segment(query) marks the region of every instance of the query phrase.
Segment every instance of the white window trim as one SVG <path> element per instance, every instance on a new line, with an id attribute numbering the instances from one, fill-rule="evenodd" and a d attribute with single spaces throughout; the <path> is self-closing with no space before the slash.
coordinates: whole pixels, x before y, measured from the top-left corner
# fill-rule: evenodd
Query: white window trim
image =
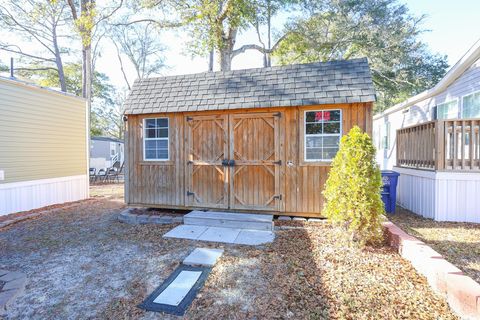
<path id="1" fill-rule="evenodd" d="M 143 159 L 144 161 L 155 162 L 163 162 L 170 161 L 170 127 L 169 118 L 167 117 L 157 117 L 153 118 L 144 118 L 143 121 L 143 129 L 142 127 L 143 133 Z M 146 144 L 145 142 L 149 140 L 167 140 L 167 152 L 168 156 L 167 159 L 147 159 L 146 156 Z M 147 138 L 146 135 L 146 122 L 147 120 L 151 120 L 153 119 L 166 119 L 167 121 L 168 136 L 165 138 Z"/>
<path id="2" fill-rule="evenodd" d="M 459 103 L 459 98 L 455 98 L 447 101 L 445 101 L 436 105 L 436 120 L 451 120 L 449 119 L 440 119 L 438 116 L 438 107 L 442 105 L 451 103 L 452 102 L 456 102 L 457 110 L 457 118 L 461 117 L 463 110 L 459 110 L 461 109 L 461 107 Z"/>
<path id="3" fill-rule="evenodd" d="M 461 97 L 462 98 L 461 101 L 462 101 L 460 109 L 461 109 L 460 112 L 460 119 L 464 119 L 463 117 L 464 111 L 463 113 L 464 109 L 464 100 L 465 98 L 473 95 L 478 94 L 480 93 L 480 90 L 478 90 L 468 94 Z"/>
<path id="4" fill-rule="evenodd" d="M 339 119 L 340 127 L 340 133 L 336 134 L 308 134 L 308 136 L 338 136 L 340 140 L 343 134 L 343 114 L 342 109 L 322 109 L 320 110 L 306 110 L 304 111 L 303 122 L 303 130 L 304 152 L 303 161 L 306 162 L 310 163 L 321 162 L 331 162 L 334 160 L 332 159 L 307 159 L 307 131 L 306 133 L 307 118 L 306 113 L 309 112 L 313 112 L 336 111 L 340 111 L 340 121 Z"/>

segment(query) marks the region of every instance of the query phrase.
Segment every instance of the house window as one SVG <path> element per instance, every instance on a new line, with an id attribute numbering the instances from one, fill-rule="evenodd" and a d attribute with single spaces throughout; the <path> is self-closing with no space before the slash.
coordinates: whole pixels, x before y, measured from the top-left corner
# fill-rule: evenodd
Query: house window
<path id="1" fill-rule="evenodd" d="M 480 117 L 480 91 L 477 92 L 463 97 L 462 116 L 462 118 L 476 118 Z"/>
<path id="2" fill-rule="evenodd" d="M 452 101 L 448 102 L 437 105 L 437 119 L 453 119 L 458 118 L 458 103 L 457 99 Z"/>
<path id="3" fill-rule="evenodd" d="M 305 111 L 305 161 L 331 161 L 335 156 L 339 148 L 339 144 L 342 130 L 341 125 L 341 110 L 322 110 L 318 111 Z"/>
<path id="4" fill-rule="evenodd" d="M 151 161 L 162 161 L 169 160 L 169 123 L 168 118 L 152 118 L 148 119 L 144 119 L 144 160 Z"/>

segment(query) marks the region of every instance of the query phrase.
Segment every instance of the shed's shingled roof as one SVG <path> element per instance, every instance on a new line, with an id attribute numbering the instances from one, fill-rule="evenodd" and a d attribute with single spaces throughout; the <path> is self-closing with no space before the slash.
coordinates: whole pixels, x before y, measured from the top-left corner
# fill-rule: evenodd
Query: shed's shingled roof
<path id="1" fill-rule="evenodd" d="M 215 72 L 143 79 L 136 81 L 125 103 L 125 114 L 143 114 L 159 112 L 175 112 L 229 109 L 297 106 L 306 105 L 369 102 L 375 101 L 375 94 L 369 67 L 366 58 L 318 63 L 302 64 L 230 71 L 226 72 Z"/>

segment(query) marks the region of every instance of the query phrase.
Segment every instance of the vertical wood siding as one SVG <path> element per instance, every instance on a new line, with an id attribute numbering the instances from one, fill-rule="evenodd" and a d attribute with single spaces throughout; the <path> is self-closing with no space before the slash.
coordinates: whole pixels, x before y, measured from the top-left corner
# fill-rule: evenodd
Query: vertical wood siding
<path id="1" fill-rule="evenodd" d="M 232 200 L 232 190 L 242 197 L 250 199 L 256 209 L 277 212 L 281 214 L 320 216 L 324 203 L 322 192 L 330 168 L 329 163 L 304 163 L 303 158 L 303 112 L 309 110 L 342 109 L 342 130 L 344 135 L 356 124 L 371 135 L 372 123 L 372 103 L 359 103 L 357 104 L 329 105 L 302 107 L 253 109 L 210 112 L 153 114 L 145 115 L 130 115 L 127 122 L 126 139 L 127 171 L 127 203 L 135 205 L 187 208 L 192 207 L 202 207 L 201 203 L 187 198 L 186 193 L 189 188 L 203 189 L 209 188 L 208 173 L 214 172 L 214 180 L 220 179 L 225 175 L 231 178 L 236 171 L 228 170 L 221 175 L 222 166 L 216 158 L 225 151 L 223 141 L 216 136 L 223 136 L 221 132 L 212 133 L 208 128 L 213 126 L 212 114 L 221 118 L 223 123 L 229 119 L 229 136 L 237 136 L 237 142 L 229 146 L 229 157 L 248 167 L 243 176 L 238 178 L 237 182 L 230 180 L 230 207 L 247 208 Z M 170 162 L 143 162 L 142 118 L 168 116 L 170 120 Z M 206 122 L 205 128 L 197 127 L 196 139 L 192 137 L 192 123 L 203 118 Z M 282 194 L 282 199 L 261 207 L 260 203 L 266 203 L 269 197 L 277 193 Z M 204 176 L 204 180 L 192 175 L 192 168 L 201 164 L 206 168 L 195 172 Z M 197 147 L 196 154 L 206 152 L 201 159 L 187 159 L 188 155 Z M 212 186 L 217 190 L 215 200 L 221 199 L 222 184 Z M 265 146 L 274 136 L 276 141 L 272 141 L 271 150 Z M 281 117 L 272 118 L 271 114 L 279 112 Z M 241 124 L 233 120 L 243 118 L 245 122 Z M 251 141 L 252 148 L 248 150 L 246 141 Z M 281 165 L 274 165 L 273 161 L 281 160 Z M 237 132 L 232 131 L 232 125 L 237 125 Z M 187 125 L 186 116 L 193 118 Z M 238 150 L 238 155 L 234 156 L 233 149 Z M 198 146 L 202 143 L 206 145 L 199 149 Z M 187 164 L 187 160 L 193 160 L 192 164 Z M 221 207 L 227 202 L 222 202 Z"/>

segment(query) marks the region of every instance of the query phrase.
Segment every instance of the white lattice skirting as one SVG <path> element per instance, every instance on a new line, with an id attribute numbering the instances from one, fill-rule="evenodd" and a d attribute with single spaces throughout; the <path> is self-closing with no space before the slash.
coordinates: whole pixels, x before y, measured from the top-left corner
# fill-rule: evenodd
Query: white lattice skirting
<path id="1" fill-rule="evenodd" d="M 87 175 L 79 175 L 77 176 L 72 176 L 11 183 L 0 184 L 0 215 L 4 215 L 16 212 L 30 210 L 50 205 L 59 204 L 67 202 L 82 200 L 89 197 L 89 180 Z"/>

